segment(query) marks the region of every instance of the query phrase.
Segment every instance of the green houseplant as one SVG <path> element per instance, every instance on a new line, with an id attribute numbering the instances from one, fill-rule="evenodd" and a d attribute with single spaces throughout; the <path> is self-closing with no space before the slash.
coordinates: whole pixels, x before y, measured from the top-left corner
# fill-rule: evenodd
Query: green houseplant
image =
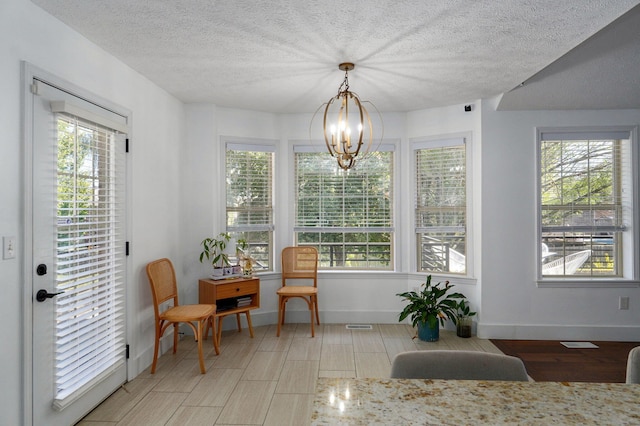
<path id="1" fill-rule="evenodd" d="M 428 341 L 437 341 L 439 338 L 439 325 L 444 326 L 444 319 L 450 319 L 455 325 L 457 320 L 457 315 L 458 299 L 464 299 L 464 295 L 460 293 L 448 293 L 453 286 L 447 280 L 443 286 L 441 283 L 431 284 L 432 275 L 428 275 L 425 283 L 421 285 L 422 289 L 418 291 L 412 291 L 396 294 L 408 302 L 399 316 L 399 321 L 403 321 L 409 316 L 413 326 L 418 329 L 418 336 L 421 340 Z"/>
<path id="2" fill-rule="evenodd" d="M 228 255 L 224 251 L 231 238 L 230 234 L 222 232 L 215 238 L 205 238 L 201 243 L 203 249 L 199 258 L 200 262 L 203 263 L 205 259 L 212 264 L 214 269 L 213 276 L 219 276 L 224 275 L 224 267 L 228 267 L 230 264 Z"/>
<path id="3" fill-rule="evenodd" d="M 466 299 L 463 299 L 458 302 L 457 309 L 457 317 L 456 332 L 457 336 L 465 338 L 471 337 L 472 333 L 472 317 L 477 313 L 470 310 L 470 307 Z"/>

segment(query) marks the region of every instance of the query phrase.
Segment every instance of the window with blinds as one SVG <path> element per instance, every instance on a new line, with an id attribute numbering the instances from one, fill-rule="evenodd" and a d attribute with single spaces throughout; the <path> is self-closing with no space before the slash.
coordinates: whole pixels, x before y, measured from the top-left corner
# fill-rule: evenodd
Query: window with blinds
<path id="1" fill-rule="evenodd" d="M 56 291 L 62 293 L 55 298 L 56 343 L 55 358 L 55 408 L 62 409 L 89 388 L 125 362 L 125 322 L 124 311 L 125 251 L 125 175 L 124 142 L 116 143 L 117 132 L 66 114 L 57 113 L 57 164 Z"/>
<path id="2" fill-rule="evenodd" d="M 273 182 L 275 146 L 271 145 L 231 143 L 227 143 L 226 148 L 226 222 L 227 230 L 237 239 L 245 239 L 248 244 L 248 253 L 256 262 L 255 269 L 262 270 L 273 270 L 272 252 L 273 236 Z"/>
<path id="3" fill-rule="evenodd" d="M 463 138 L 417 142 L 413 144 L 416 170 L 415 203 L 415 229 L 417 241 L 417 263 L 419 272 L 466 274 L 467 270 L 467 188 L 466 146 Z"/>
<path id="4" fill-rule="evenodd" d="M 332 269 L 389 270 L 393 268 L 393 155 L 392 146 L 381 146 L 377 152 L 370 153 L 366 160 L 361 162 L 353 169 L 344 171 L 339 168 L 334 158 L 325 152 L 319 153 L 302 146 L 295 146 L 295 226 L 296 244 L 316 247 L 320 255 L 319 268 Z"/>
<path id="5" fill-rule="evenodd" d="M 625 251 L 633 251 L 634 239 L 630 232 L 633 216 L 633 180 L 630 131 L 570 132 L 539 131 L 539 230 L 541 249 L 540 276 L 545 277 L 623 277 Z"/>

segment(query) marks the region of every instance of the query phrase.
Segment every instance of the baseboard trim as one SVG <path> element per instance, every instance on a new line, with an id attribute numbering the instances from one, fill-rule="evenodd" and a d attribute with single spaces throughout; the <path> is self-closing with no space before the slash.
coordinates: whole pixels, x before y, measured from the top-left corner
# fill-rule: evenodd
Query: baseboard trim
<path id="1" fill-rule="evenodd" d="M 479 323 L 477 331 L 478 337 L 485 339 L 530 340 L 549 340 L 580 341 L 584 340 L 609 341 L 627 341 L 629 342 L 640 341 L 640 326 L 613 326 L 573 325 L 569 326 L 563 325 L 511 325 Z"/>

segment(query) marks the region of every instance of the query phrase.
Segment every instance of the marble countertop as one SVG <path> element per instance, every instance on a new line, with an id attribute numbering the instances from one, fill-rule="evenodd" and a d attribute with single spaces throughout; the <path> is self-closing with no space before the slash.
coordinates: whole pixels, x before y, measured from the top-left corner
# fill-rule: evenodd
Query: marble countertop
<path id="1" fill-rule="evenodd" d="M 470 381 L 446 380 L 318 378 L 311 425 L 481 425 L 517 424 L 522 425 L 640 425 L 640 385 L 595 383 Z"/>

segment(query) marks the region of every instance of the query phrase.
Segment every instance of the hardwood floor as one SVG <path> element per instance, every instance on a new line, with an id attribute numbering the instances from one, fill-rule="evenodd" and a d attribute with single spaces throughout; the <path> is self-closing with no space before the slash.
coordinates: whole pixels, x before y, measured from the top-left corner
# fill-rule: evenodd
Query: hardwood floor
<path id="1" fill-rule="evenodd" d="M 558 341 L 510 340 L 490 340 L 505 354 L 516 356 L 522 359 L 525 364 L 528 374 L 536 381 L 600 382 L 605 383 L 624 383 L 628 353 L 633 347 L 640 346 L 640 342 L 608 342 L 590 341 L 599 348 L 589 348 L 583 349 L 567 348 Z"/>
<path id="2" fill-rule="evenodd" d="M 451 349 L 501 353 L 490 341 L 474 337 L 466 339 L 456 337 L 454 332 L 441 330 L 440 341 L 431 343 L 410 339 L 415 333 L 411 327 L 403 324 L 374 324 L 372 330 L 348 330 L 343 323 L 317 326 L 315 338 L 310 338 L 310 324 L 286 324 L 278 339 L 275 325 L 254 328 L 255 336 L 252 340 L 247 331 L 223 331 L 220 356 L 216 356 L 210 340 L 207 340 L 205 358 L 206 374 L 199 373 L 196 345 L 189 337 L 179 343 L 177 355 L 172 355 L 170 351 L 159 359 L 156 373 L 152 376 L 148 370 L 126 384 L 85 417 L 79 424 L 87 426 L 110 425 L 212 425 L 216 424 L 307 425 L 311 416 L 316 378 L 321 377 L 389 377 L 391 361 L 396 353 L 409 350 Z"/>

